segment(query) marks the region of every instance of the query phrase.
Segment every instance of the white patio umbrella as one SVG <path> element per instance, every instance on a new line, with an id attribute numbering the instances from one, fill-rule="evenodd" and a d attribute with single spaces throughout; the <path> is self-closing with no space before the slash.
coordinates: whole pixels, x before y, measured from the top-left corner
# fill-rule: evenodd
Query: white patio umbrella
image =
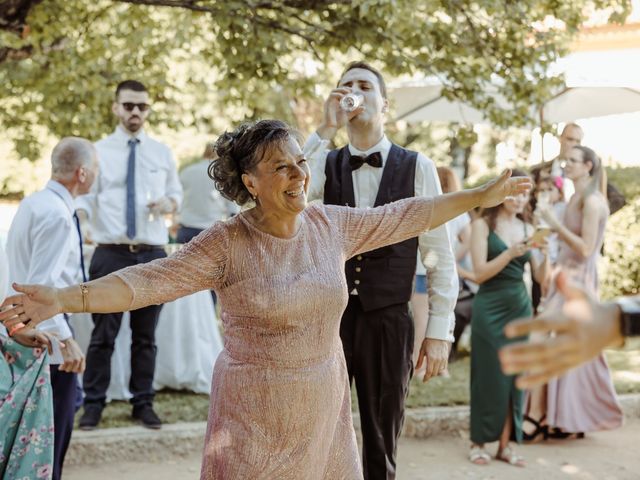
<path id="1" fill-rule="evenodd" d="M 616 114 L 629 113 L 640 111 L 640 88 L 604 86 L 569 86 L 548 100 L 539 111 L 539 120 L 553 123 L 568 122 L 586 118 L 598 117 Z"/>
<path id="2" fill-rule="evenodd" d="M 532 106 L 530 117 L 533 126 L 539 124 L 543 121 L 554 123 L 574 121 L 580 119 L 640 111 L 640 88 L 625 86 L 591 86 L 577 85 L 567 87 L 552 97 L 542 106 Z M 489 123 L 484 113 L 461 101 L 450 101 L 441 95 L 442 84 L 433 77 L 421 81 L 407 82 L 390 87 L 390 92 L 396 111 L 395 120 L 403 120 L 408 122 L 431 121 L 449 121 L 463 123 Z M 510 108 L 504 98 L 498 94 L 498 87 L 491 85 L 488 88 L 498 104 L 504 108 Z"/>
<path id="3" fill-rule="evenodd" d="M 442 96 L 442 84 L 439 80 L 432 78 L 419 81 L 405 82 L 391 87 L 390 91 L 393 104 L 396 114 L 395 120 L 402 120 L 410 123 L 424 121 L 446 121 L 462 123 L 484 123 L 488 121 L 481 111 L 461 101 L 451 101 Z"/>
<path id="4" fill-rule="evenodd" d="M 577 121 L 575 120 L 625 113 L 640 112 L 640 86 L 621 86 L 577 84 L 573 86 L 568 86 L 552 97 L 542 106 L 531 106 L 529 127 L 542 126 L 544 122 L 555 123 Z M 428 79 L 395 85 L 389 89 L 396 111 L 395 120 L 403 120 L 409 122 L 432 121 L 448 121 L 462 123 L 489 123 L 484 113 L 461 101 L 449 101 L 441 95 L 442 84 L 432 77 Z M 509 105 L 504 98 L 497 93 L 498 89 L 493 85 L 488 85 L 498 104 L 507 109 Z M 544 161 L 544 148 L 541 148 L 541 160 Z"/>

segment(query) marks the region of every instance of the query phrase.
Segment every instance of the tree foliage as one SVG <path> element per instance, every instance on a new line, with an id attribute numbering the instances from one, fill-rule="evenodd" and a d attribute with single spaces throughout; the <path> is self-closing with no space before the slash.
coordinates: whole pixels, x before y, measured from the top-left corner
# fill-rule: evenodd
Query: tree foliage
<path id="1" fill-rule="evenodd" d="M 73 134 L 96 138 L 112 128 L 110 108 L 115 83 L 131 76 L 149 85 L 154 100 L 154 121 L 176 128 L 187 125 L 222 129 L 231 121 L 273 114 L 297 123 L 303 122 L 301 112 L 318 93 L 317 84 L 326 88 L 337 80 L 343 59 L 363 58 L 381 67 L 389 76 L 418 73 L 439 76 L 448 87 L 446 95 L 462 99 L 491 112 L 491 117 L 497 124 L 512 125 L 522 121 L 531 104 L 539 103 L 558 80 L 547 77 L 547 67 L 565 52 L 569 41 L 590 12 L 604 8 L 616 22 L 624 19 L 630 8 L 630 0 L 430 0 L 280 0 L 91 0 L 0 0 L 0 125 L 21 156 L 34 159 L 39 149 L 38 125 L 57 136 Z M 483 87 L 497 79 L 502 85 L 502 93 L 515 107 L 507 111 L 499 111 Z"/>

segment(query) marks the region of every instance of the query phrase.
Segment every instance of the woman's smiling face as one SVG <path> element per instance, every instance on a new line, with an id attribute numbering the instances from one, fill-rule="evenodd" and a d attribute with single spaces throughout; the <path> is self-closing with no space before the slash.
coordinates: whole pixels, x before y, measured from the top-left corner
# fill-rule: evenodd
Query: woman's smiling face
<path id="1" fill-rule="evenodd" d="M 299 144 L 293 137 L 289 136 L 286 140 L 279 144 L 275 144 L 266 148 L 260 161 L 252 172 L 243 174 L 243 180 L 249 191 L 253 195 L 264 214 L 282 216 L 295 215 L 305 210 L 310 176 L 310 170 Z"/>

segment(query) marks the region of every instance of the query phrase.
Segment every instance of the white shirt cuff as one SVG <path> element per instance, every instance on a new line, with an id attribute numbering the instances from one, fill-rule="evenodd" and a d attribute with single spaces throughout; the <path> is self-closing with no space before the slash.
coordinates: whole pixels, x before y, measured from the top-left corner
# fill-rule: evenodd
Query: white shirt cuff
<path id="1" fill-rule="evenodd" d="M 72 333 L 63 315 L 58 315 L 43 322 L 37 326 L 37 330 L 45 331 L 56 335 L 60 341 L 64 341 L 72 337 Z"/>
<path id="2" fill-rule="evenodd" d="M 452 342 L 454 339 L 452 326 L 454 325 L 454 321 L 451 321 L 449 318 L 437 316 L 432 316 L 429 320 L 426 331 L 425 337 L 428 338 Z"/>

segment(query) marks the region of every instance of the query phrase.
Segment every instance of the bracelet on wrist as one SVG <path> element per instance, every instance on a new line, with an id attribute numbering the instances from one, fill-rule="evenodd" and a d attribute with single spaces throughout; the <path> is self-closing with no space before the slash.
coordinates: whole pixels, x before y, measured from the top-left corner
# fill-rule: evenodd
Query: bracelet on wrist
<path id="1" fill-rule="evenodd" d="M 82 300 L 82 312 L 88 312 L 89 306 L 88 297 L 89 293 L 89 289 L 87 285 L 84 283 L 79 284 L 81 292 Z"/>

